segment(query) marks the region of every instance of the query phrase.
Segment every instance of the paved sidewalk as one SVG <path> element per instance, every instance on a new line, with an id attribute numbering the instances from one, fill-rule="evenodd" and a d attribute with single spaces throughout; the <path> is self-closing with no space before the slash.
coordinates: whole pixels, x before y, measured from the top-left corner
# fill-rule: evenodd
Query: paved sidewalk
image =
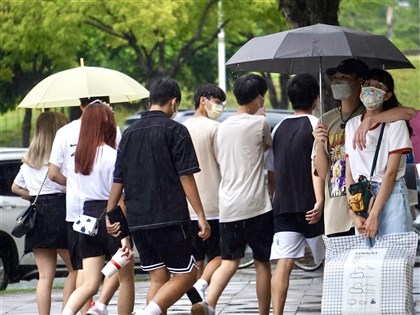
<path id="1" fill-rule="evenodd" d="M 291 282 L 284 315 L 311 315 L 320 314 L 321 308 L 322 284 L 322 270 L 311 272 L 305 272 L 297 269 L 292 272 Z M 255 272 L 252 267 L 247 269 L 238 271 L 225 290 L 219 301 L 216 314 L 228 315 L 233 314 L 258 314 L 257 301 L 255 290 Z M 35 293 L 33 291 L 28 293 L 18 293 L 4 294 L 0 295 L 0 314 L 26 315 L 31 314 L 37 314 Z M 141 275 L 136 283 L 136 299 L 135 310 L 144 307 L 146 292 L 148 284 L 148 275 Z M 187 297 L 185 296 L 169 309 L 168 315 L 185 315 L 190 314 L 191 305 Z M 420 267 L 416 267 L 414 277 L 414 299 L 416 303 L 416 314 L 420 314 Z M 61 305 L 61 290 L 54 290 L 52 298 L 52 315 L 60 315 Z M 117 314 L 117 291 L 108 308 L 110 315 Z"/>

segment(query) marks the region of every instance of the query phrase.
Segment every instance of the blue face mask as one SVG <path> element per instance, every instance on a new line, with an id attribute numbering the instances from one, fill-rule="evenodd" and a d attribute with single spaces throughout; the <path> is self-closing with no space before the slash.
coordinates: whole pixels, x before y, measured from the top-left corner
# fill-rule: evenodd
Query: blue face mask
<path id="1" fill-rule="evenodd" d="M 386 92 L 378 88 L 372 87 L 362 87 L 360 97 L 360 99 L 364 105 L 367 110 L 374 110 L 380 107 L 383 103 Z"/>

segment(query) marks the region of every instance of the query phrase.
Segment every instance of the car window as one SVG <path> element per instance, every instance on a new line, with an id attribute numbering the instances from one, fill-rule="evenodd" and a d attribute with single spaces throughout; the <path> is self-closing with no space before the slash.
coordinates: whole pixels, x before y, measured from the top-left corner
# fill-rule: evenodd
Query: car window
<path id="1" fill-rule="evenodd" d="M 22 163 L 20 160 L 13 160 L 11 161 L 1 161 L 0 164 L 0 195 L 5 196 L 17 196 L 17 195 L 11 192 L 11 187 L 14 180 L 19 170 Z"/>

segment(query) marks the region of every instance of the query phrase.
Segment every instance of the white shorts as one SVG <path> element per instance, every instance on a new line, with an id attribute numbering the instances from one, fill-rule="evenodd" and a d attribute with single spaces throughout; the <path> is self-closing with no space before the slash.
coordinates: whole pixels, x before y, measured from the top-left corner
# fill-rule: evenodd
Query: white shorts
<path id="1" fill-rule="evenodd" d="M 314 258 L 315 263 L 319 262 L 325 258 L 325 246 L 321 235 L 313 238 L 305 238 L 302 233 L 292 232 L 278 232 L 274 234 L 271 250 L 270 260 L 275 261 L 279 259 L 288 258 L 300 258 L 304 256 L 306 245 L 310 248 Z"/>

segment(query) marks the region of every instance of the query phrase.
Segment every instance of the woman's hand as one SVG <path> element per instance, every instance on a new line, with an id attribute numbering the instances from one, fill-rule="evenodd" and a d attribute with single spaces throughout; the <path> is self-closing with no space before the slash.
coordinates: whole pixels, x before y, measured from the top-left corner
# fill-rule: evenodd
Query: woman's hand
<path id="1" fill-rule="evenodd" d="M 353 212 L 353 213 L 351 216 L 353 221 L 355 225 L 355 227 L 360 235 L 365 235 L 366 231 L 366 227 L 365 225 L 366 219 L 360 216 L 359 216 Z"/>
<path id="2" fill-rule="evenodd" d="M 368 218 L 366 219 L 365 226 L 365 233 L 366 237 L 370 237 L 373 238 L 376 236 L 378 228 L 378 218 L 376 214 L 372 213 L 370 213 Z"/>
<path id="3" fill-rule="evenodd" d="M 133 252 L 131 247 L 130 238 L 132 237 L 128 236 L 122 239 L 121 240 L 121 246 L 120 250 L 122 251 L 124 256 L 127 256 L 127 259 L 129 259 L 133 256 Z"/>
<path id="4" fill-rule="evenodd" d="M 117 237 L 119 236 L 121 232 L 120 229 L 120 225 L 122 225 L 118 222 L 116 222 L 112 224 L 110 222 L 108 216 L 105 216 L 106 226 L 108 234 L 112 235 L 113 237 Z"/>

